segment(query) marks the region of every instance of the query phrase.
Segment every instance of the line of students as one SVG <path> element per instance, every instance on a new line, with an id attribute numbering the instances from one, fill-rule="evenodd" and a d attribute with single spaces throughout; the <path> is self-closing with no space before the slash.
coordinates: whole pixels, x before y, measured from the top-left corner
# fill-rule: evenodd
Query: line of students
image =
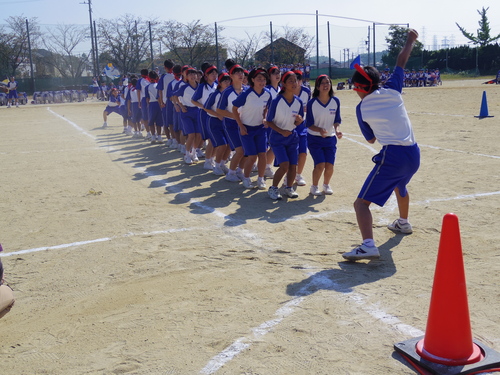
<path id="1" fill-rule="evenodd" d="M 193 164 L 205 157 L 204 167 L 231 182 L 241 182 L 245 188 L 267 189 L 265 178 L 272 178 L 272 184 L 268 190 L 270 198 L 276 200 L 283 199 L 278 185 L 283 181 L 283 194 L 291 198 L 298 197 L 293 185 L 303 186 L 307 184 L 302 174 L 309 149 L 314 162 L 310 193 L 314 195 L 333 194 L 330 183 L 333 173 L 337 139 L 343 137 L 339 129 L 341 121 L 339 100 L 334 95 L 331 80 L 327 75 L 321 75 L 316 80 L 312 100 L 310 90 L 302 84 L 302 73 L 298 71 L 289 71 L 282 75 L 279 69 L 273 66 L 268 69 L 254 68 L 249 72 L 229 58 L 225 64 L 227 72 L 220 74 L 215 66 L 204 63 L 199 71 L 189 66 L 174 65 L 170 59 L 164 62 L 166 73 L 159 77 L 155 72 L 141 71 L 141 78 L 132 77 L 120 97 L 114 89 L 103 115 L 106 128 L 108 115 L 113 112 L 122 114 L 124 121 L 124 132 L 136 138 L 142 138 L 142 129 L 146 130 L 146 138 L 153 144 L 163 144 L 162 129 L 167 138 L 166 146 L 182 151 L 185 164 Z M 251 171 L 256 171 L 258 176 L 254 183 L 251 179 Z M 322 188 L 318 187 L 322 174 L 324 178 Z M 205 156 L 201 147 L 205 147 Z"/>

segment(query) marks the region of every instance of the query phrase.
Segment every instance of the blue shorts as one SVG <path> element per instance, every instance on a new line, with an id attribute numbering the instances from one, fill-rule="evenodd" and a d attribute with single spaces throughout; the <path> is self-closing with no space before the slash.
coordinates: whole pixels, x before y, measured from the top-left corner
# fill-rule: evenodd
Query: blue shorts
<path id="1" fill-rule="evenodd" d="M 138 102 L 131 102 L 131 109 L 132 113 L 131 120 L 133 123 L 139 123 L 141 119 L 141 110 L 139 109 Z"/>
<path id="2" fill-rule="evenodd" d="M 229 118 L 224 118 L 223 122 L 226 133 L 227 139 L 228 139 L 231 150 L 234 150 L 239 147 L 242 147 L 241 137 L 240 136 L 239 127 L 236 121 L 236 120 Z"/>
<path id="3" fill-rule="evenodd" d="M 8 95 L 8 99 L 13 99 L 13 98 L 17 99 L 18 97 L 18 95 L 17 90 L 13 90 L 9 91 Z"/>
<path id="4" fill-rule="evenodd" d="M 160 106 L 158 102 L 150 102 L 148 108 L 148 126 L 163 126 L 163 119 L 161 110 Z"/>
<path id="5" fill-rule="evenodd" d="M 209 138 L 208 131 L 207 129 L 208 115 L 206 111 L 201 109 L 199 111 L 199 120 L 202 138 L 204 140 L 210 139 Z"/>
<path id="6" fill-rule="evenodd" d="M 166 113 L 166 120 L 165 125 L 168 126 L 174 125 L 174 115 L 175 111 L 173 103 L 167 98 Z"/>
<path id="7" fill-rule="evenodd" d="M 399 188 L 401 196 L 405 197 L 407 194 L 406 186 L 419 168 L 420 162 L 420 150 L 417 144 L 410 146 L 400 146 L 394 145 L 384 146 L 380 152 L 371 159 L 376 164 L 368 176 L 358 196 L 360 198 L 378 205 L 383 206 L 388 200 L 395 188 Z"/>
<path id="8" fill-rule="evenodd" d="M 183 131 L 180 116 L 180 112 L 177 112 L 174 107 L 173 117 L 173 121 L 174 129 L 175 132 L 182 131 Z"/>
<path id="9" fill-rule="evenodd" d="M 307 154 L 308 146 L 308 139 L 307 134 L 299 134 L 299 154 L 302 153 L 303 153 Z"/>
<path id="10" fill-rule="evenodd" d="M 218 147 L 220 146 L 227 145 L 228 141 L 226 133 L 224 128 L 223 123 L 219 118 L 210 116 L 208 118 L 208 134 L 211 141 L 214 147 Z"/>
<path id="11" fill-rule="evenodd" d="M 257 155 L 260 153 L 265 153 L 267 150 L 267 142 L 268 144 L 267 136 L 267 132 L 263 125 L 255 126 L 249 126 L 245 125 L 248 135 L 241 135 L 241 140 L 245 156 L 252 156 Z"/>
<path id="12" fill-rule="evenodd" d="M 299 137 L 295 130 L 287 138 L 275 131 L 272 131 L 270 139 L 270 144 L 275 156 L 275 160 L 274 165 L 279 165 L 284 162 L 289 162 L 290 165 L 298 165 L 298 157 Z"/>
<path id="13" fill-rule="evenodd" d="M 105 110 L 104 110 L 107 114 L 116 113 L 120 115 L 122 114 L 120 108 L 122 107 L 117 106 L 113 107 L 109 106 L 106 106 Z"/>
<path id="14" fill-rule="evenodd" d="M 186 107 L 187 112 L 180 112 L 180 116 L 182 123 L 183 133 L 186 135 L 196 133 L 201 133 L 201 128 L 199 122 L 199 107 Z"/>
<path id="15" fill-rule="evenodd" d="M 141 119 L 147 123 L 148 121 L 148 105 L 145 97 L 141 99 Z"/>
<path id="16" fill-rule="evenodd" d="M 307 134 L 307 142 L 311 157 L 312 157 L 314 162 L 314 166 L 315 166 L 321 163 L 329 163 L 333 165 L 335 164 L 337 138 L 336 136 L 328 137 L 322 138 L 324 137 Z"/>

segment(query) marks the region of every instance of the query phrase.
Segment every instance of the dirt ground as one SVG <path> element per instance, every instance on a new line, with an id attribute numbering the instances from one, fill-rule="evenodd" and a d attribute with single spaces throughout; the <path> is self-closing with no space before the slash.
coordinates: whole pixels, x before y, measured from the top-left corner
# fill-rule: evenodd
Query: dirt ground
<path id="1" fill-rule="evenodd" d="M 373 207 L 375 239 L 382 255 L 379 261 L 344 262 L 340 254 L 361 243 L 352 204 L 372 165 L 371 158 L 381 146 L 365 143 L 355 119 L 355 107 L 359 100 L 354 91 L 340 91 L 343 139 L 339 141 L 333 184 L 334 196 L 308 196 L 310 185 L 298 187 L 299 199 L 270 200 L 265 191 L 246 190 L 203 169 L 203 163 L 187 166 L 182 162 L 180 152 L 122 135 L 121 117 L 110 115 L 108 129 L 101 129 L 104 103 L 90 100 L 85 103 L 0 108 L 0 239 L 6 280 L 14 290 L 17 304 L 0 322 L 0 370 L 2 374 L 288 374 L 416 374 L 393 348 L 393 344 L 425 334 L 443 215 L 452 212 L 459 217 L 471 323 L 474 338 L 500 352 L 500 230 L 494 229 L 500 206 L 500 85 L 483 85 L 478 80 L 445 82 L 441 87 L 404 89 L 404 97 L 422 153 L 422 166 L 410 184 L 412 235 L 395 234 L 385 227 L 398 216 L 394 197 L 382 208 Z M 487 102 L 492 118 L 478 119 L 483 92 L 487 91 Z M 310 184 L 313 163 L 309 157 L 304 175 Z"/>

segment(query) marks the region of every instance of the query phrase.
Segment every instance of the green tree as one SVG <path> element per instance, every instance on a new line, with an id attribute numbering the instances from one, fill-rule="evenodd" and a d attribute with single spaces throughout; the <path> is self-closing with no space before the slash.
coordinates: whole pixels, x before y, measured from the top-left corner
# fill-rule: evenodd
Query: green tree
<path id="1" fill-rule="evenodd" d="M 500 38 L 500 34 L 494 37 L 490 36 L 491 29 L 490 28 L 488 19 L 486 14 L 489 8 L 489 7 L 485 9 L 484 6 L 481 11 L 477 9 L 477 11 L 481 18 L 478 22 L 479 28 L 477 31 L 477 36 L 473 35 L 474 34 L 468 32 L 462 27 L 457 23 L 455 23 L 465 37 L 470 40 L 470 42 L 481 47 L 483 47 L 494 42 Z"/>
<path id="2" fill-rule="evenodd" d="M 394 66 L 396 62 L 398 54 L 404 46 L 406 42 L 408 32 L 408 28 L 403 27 L 395 25 L 389 26 L 389 35 L 385 38 L 388 45 L 387 52 L 382 58 L 383 63 L 389 66 Z M 417 40 L 410 56 L 411 57 L 421 56 L 423 48 L 423 44 Z"/>

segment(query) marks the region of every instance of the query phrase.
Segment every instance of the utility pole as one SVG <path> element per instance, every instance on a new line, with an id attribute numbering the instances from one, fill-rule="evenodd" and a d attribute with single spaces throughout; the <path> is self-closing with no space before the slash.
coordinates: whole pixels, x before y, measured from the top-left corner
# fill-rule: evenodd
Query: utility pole
<path id="1" fill-rule="evenodd" d="M 87 0 L 87 2 L 80 3 L 83 4 L 88 4 L 89 8 L 90 29 L 91 42 L 92 48 L 91 52 L 92 56 L 92 66 L 93 74 L 99 81 L 99 75 L 97 74 L 96 61 L 95 49 L 94 36 L 94 31 L 92 17 L 92 0 Z"/>

